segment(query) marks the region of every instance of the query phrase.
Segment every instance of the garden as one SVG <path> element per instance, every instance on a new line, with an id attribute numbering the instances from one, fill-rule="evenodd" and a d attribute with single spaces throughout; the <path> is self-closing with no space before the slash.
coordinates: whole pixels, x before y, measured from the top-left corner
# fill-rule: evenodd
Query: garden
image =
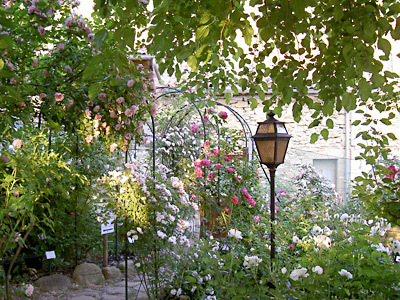
<path id="1" fill-rule="evenodd" d="M 376 129 L 377 122 L 389 125 L 398 112 L 395 73 L 385 71 L 369 48 L 375 44 L 384 52 L 379 60 L 386 61 L 392 48 L 383 35 L 388 34 L 400 39 L 400 5 L 394 1 L 385 1 L 376 7 L 354 0 L 354 7 L 341 11 L 314 3 L 312 14 L 298 0 L 278 5 L 268 1 L 249 1 L 250 5 L 260 10 L 268 5 L 268 13 L 261 15 L 247 12 L 243 1 L 232 1 L 222 10 L 202 1 L 154 1 L 152 11 L 146 1 L 97 1 L 91 20 L 78 15 L 79 1 L 27 0 L 23 2 L 4 1 L 0 8 L 0 294 L 0 299 L 30 299 L 35 293 L 35 281 L 54 272 L 70 274 L 77 265 L 88 260 L 101 264 L 104 246 L 100 226 L 110 221 L 117 233 L 109 235 L 109 255 L 119 259 L 131 259 L 150 299 L 400 299 L 400 241 L 389 231 L 400 224 L 400 181 L 398 175 L 400 161 L 390 150 L 389 141 L 397 139 L 393 133 L 384 134 Z M 358 159 L 365 161 L 371 169 L 353 180 L 351 195 L 339 195 L 332 184 L 310 165 L 299 165 L 287 179 L 277 177 L 274 205 L 270 204 L 271 178 L 259 160 L 247 123 L 228 103 L 238 86 L 252 95 L 249 103 L 254 109 L 260 99 L 265 112 L 273 111 L 279 115 L 287 104 L 293 101 L 293 119 L 300 121 L 303 105 L 314 111 L 310 128 L 320 126 L 321 132 L 310 135 L 311 143 L 328 136 L 335 123 L 330 118 L 335 110 L 355 111 L 366 118 L 358 124 L 362 150 Z M 310 80 L 311 67 L 304 68 L 294 56 L 294 47 L 288 31 L 301 35 L 308 28 L 301 20 L 314 21 L 319 17 L 332 47 L 341 48 L 342 57 L 333 57 L 339 51 L 327 51 L 317 25 L 308 33 L 322 53 L 308 58 L 317 71 Z M 150 67 L 144 52 L 153 54 L 160 64 L 160 72 L 177 79 L 177 87 L 157 85 L 156 70 Z M 272 52 L 272 47 L 280 48 L 282 56 L 271 69 L 261 61 Z M 352 49 L 343 49 L 348 33 L 358 37 L 356 25 L 363 33 Z M 248 20 L 250 16 L 256 20 L 264 46 L 254 40 L 254 32 Z M 297 55 L 311 55 L 310 40 L 304 37 Z M 318 87 L 320 102 L 307 97 L 310 86 Z M 237 29 L 241 32 L 249 53 L 236 43 Z M 350 26 L 341 20 L 345 15 L 351 20 L 356 14 L 361 21 Z M 370 20 L 371 13 L 377 16 L 375 27 L 368 28 L 363 18 Z M 283 10 L 292 12 L 291 22 L 282 24 Z M 330 77 L 325 71 L 334 65 L 339 75 Z M 375 109 L 388 116 L 378 119 L 370 112 Z M 49 250 L 57 256 L 50 261 L 44 259 Z M 345 28 L 346 34 L 339 33 L 331 28 Z M 278 39 L 277 27 L 287 37 Z M 366 80 L 363 72 L 371 72 L 370 80 Z M 239 129 L 232 128 L 232 122 L 239 123 Z M 264 95 L 271 88 L 272 98 Z M 257 66 L 252 68 L 249 54 Z M 229 87 L 233 90 L 219 97 Z"/>

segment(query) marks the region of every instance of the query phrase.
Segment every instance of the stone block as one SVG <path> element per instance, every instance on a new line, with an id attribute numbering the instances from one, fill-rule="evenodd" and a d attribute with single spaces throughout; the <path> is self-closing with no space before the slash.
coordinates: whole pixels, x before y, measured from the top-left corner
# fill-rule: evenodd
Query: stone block
<path id="1" fill-rule="evenodd" d="M 121 270 L 114 266 L 111 267 L 107 267 L 103 268 L 102 272 L 106 280 L 120 280 L 122 276 Z"/>
<path id="2" fill-rule="evenodd" d="M 68 277 L 64 275 L 60 274 L 52 274 L 54 275 L 46 276 L 42 277 L 35 282 L 34 285 L 42 291 L 45 292 L 63 291 L 68 289 L 71 287 L 72 283 L 71 279 Z"/>
<path id="3" fill-rule="evenodd" d="M 94 284 L 95 285 L 100 285 L 105 283 L 105 279 L 103 274 L 99 266 L 96 265 L 91 263 L 84 263 L 82 264 L 77 266 L 74 271 L 72 279 L 78 284 L 82 286 L 86 286 Z"/>

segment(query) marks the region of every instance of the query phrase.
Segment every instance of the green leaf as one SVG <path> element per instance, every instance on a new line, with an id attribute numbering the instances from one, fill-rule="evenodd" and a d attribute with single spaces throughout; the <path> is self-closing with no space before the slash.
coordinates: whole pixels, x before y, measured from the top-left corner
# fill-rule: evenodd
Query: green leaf
<path id="1" fill-rule="evenodd" d="M 253 96 L 251 99 L 250 97 L 251 107 L 250 105 L 251 109 L 253 109 L 257 108 L 258 104 L 257 98 L 256 100 Z"/>
<path id="2" fill-rule="evenodd" d="M 203 25 L 205 26 L 200 26 L 196 31 L 196 40 L 200 40 L 203 39 L 208 36 L 208 35 L 210 31 L 209 25 Z"/>
<path id="3" fill-rule="evenodd" d="M 231 98 L 232 98 L 233 94 L 231 93 L 225 93 L 224 97 L 225 95 L 225 102 L 228 104 L 229 103 Z"/>
<path id="4" fill-rule="evenodd" d="M 90 100 L 94 100 L 98 95 L 100 92 L 102 87 L 102 83 L 100 82 L 93 84 L 90 86 L 88 91 L 89 97 Z"/>
<path id="5" fill-rule="evenodd" d="M 250 24 L 247 24 L 242 30 L 243 35 L 245 40 L 245 43 L 250 46 L 251 44 L 252 39 L 254 32 L 254 30 Z"/>
<path id="6" fill-rule="evenodd" d="M 329 129 L 333 129 L 334 127 L 334 123 L 332 119 L 327 119 L 326 124 Z"/>
<path id="7" fill-rule="evenodd" d="M 392 48 L 390 43 L 387 39 L 383 38 L 380 38 L 378 41 L 378 48 L 382 50 L 385 54 L 388 58 L 391 52 L 391 48 Z"/>
<path id="8" fill-rule="evenodd" d="M 274 32 L 273 28 L 268 26 L 263 28 L 260 31 L 260 36 L 263 41 L 268 42 L 271 37 L 273 36 Z"/>
<path id="9" fill-rule="evenodd" d="M 371 94 L 372 88 L 370 84 L 363 78 L 362 78 L 359 83 L 359 89 L 360 97 L 363 101 L 367 101 L 369 98 Z"/>
<path id="10" fill-rule="evenodd" d="M 394 30 L 391 33 L 391 35 L 393 39 L 398 40 L 400 39 L 400 18 L 397 18 L 396 22 L 396 26 Z"/>
<path id="11" fill-rule="evenodd" d="M 311 136 L 310 144 L 311 142 L 312 144 L 316 142 L 318 140 L 319 136 L 319 134 L 317 133 L 313 133 Z"/>
<path id="12" fill-rule="evenodd" d="M 323 129 L 321 132 L 321 134 L 325 140 L 328 140 L 329 132 L 327 129 Z"/>
<path id="13" fill-rule="evenodd" d="M 197 59 L 194 55 L 193 55 L 189 56 L 189 57 L 187 61 L 188 65 L 194 72 L 197 71 L 198 68 Z"/>
<path id="14" fill-rule="evenodd" d="M 342 100 L 343 107 L 344 107 L 346 111 L 350 111 L 356 108 L 357 107 L 357 103 L 355 95 L 351 94 L 347 92 L 346 91 L 343 95 Z"/>
<path id="15" fill-rule="evenodd" d="M 388 135 L 387 133 L 388 137 L 392 139 L 393 140 L 397 140 L 397 137 L 392 133 L 388 133 Z"/>
<path id="16" fill-rule="evenodd" d="M 4 68 L 4 62 L 0 57 L 0 70 Z"/>
<path id="17" fill-rule="evenodd" d="M 393 123 L 388 119 L 384 118 L 380 120 L 383 124 L 387 125 L 391 125 Z"/>

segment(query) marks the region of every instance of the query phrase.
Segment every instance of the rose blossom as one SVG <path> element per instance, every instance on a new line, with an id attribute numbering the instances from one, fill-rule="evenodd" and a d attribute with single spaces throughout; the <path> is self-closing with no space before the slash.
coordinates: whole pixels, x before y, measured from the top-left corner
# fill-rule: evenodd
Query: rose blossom
<path id="1" fill-rule="evenodd" d="M 220 113 L 219 111 L 218 117 L 219 117 L 223 120 L 227 119 L 228 116 L 226 112 L 225 111 L 221 111 Z"/>
<path id="2" fill-rule="evenodd" d="M 116 151 L 114 150 L 117 148 L 117 144 L 116 143 L 112 143 L 110 146 L 110 152 Z"/>
<path id="3" fill-rule="evenodd" d="M 38 61 L 37 60 L 33 60 L 32 66 L 35 68 L 38 66 Z"/>
<path id="4" fill-rule="evenodd" d="M 19 139 L 15 139 L 12 143 L 13 147 L 16 147 L 14 148 L 19 149 L 24 146 L 24 144 L 23 140 Z"/>
<path id="5" fill-rule="evenodd" d="M 124 101 L 124 98 L 122 97 L 120 97 L 116 99 L 116 102 L 120 104 Z"/>
<path id="6" fill-rule="evenodd" d="M 42 98 L 44 98 L 48 96 L 44 93 L 40 93 L 39 97 Z"/>
<path id="7" fill-rule="evenodd" d="M 55 92 L 55 100 L 58 102 L 62 101 L 64 99 L 64 95 L 61 93 L 57 92 L 56 94 Z"/>
<path id="8" fill-rule="evenodd" d="M 93 136 L 91 135 L 87 135 L 87 137 L 85 139 L 86 143 L 88 143 L 92 142 L 93 138 Z"/>
<path id="9" fill-rule="evenodd" d="M 70 73 L 72 73 L 72 68 L 68 65 L 66 65 L 65 68 L 65 72 Z"/>
<path id="10" fill-rule="evenodd" d="M 100 107 L 101 106 L 97 105 L 93 108 L 93 111 L 97 113 L 99 111 Z"/>
<path id="11" fill-rule="evenodd" d="M 127 83 L 127 86 L 130 88 L 134 85 L 135 81 L 131 79 L 131 81 L 130 79 Z"/>

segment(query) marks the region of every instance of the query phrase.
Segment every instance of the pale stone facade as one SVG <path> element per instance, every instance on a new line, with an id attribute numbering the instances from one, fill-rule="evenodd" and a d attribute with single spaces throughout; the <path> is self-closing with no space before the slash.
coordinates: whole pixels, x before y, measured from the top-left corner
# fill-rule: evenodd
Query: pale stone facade
<path id="1" fill-rule="evenodd" d="M 322 137 L 314 144 L 310 143 L 311 133 L 320 131 L 325 127 L 307 128 L 312 121 L 311 114 L 304 108 L 302 120 L 298 123 L 294 121 L 292 116 L 291 107 L 289 106 L 283 110 L 282 116 L 274 116 L 281 121 L 286 122 L 286 126 L 292 137 L 290 141 L 285 163 L 277 168 L 277 177 L 289 178 L 298 175 L 298 166 L 305 164 L 309 164 L 313 165 L 335 184 L 338 192 L 343 196 L 350 190 L 350 180 L 361 174 L 361 171 L 369 171 L 363 161 L 354 159 L 359 155 L 361 148 L 357 144 L 363 141 L 360 137 L 356 139 L 357 132 L 366 129 L 361 126 L 353 126 L 350 124 L 358 118 L 358 114 L 353 112 L 347 113 L 344 111 L 337 113 L 330 117 L 334 122 L 334 128 L 330 130 L 329 139 L 325 141 Z M 258 107 L 254 110 L 250 109 L 249 94 L 235 95 L 230 101 L 229 106 L 244 118 L 250 127 L 252 134 L 255 134 L 258 122 L 264 121 L 267 117 L 260 101 Z M 398 116 L 392 121 L 393 125 L 387 126 L 381 123 L 375 126 L 384 132 L 392 132 L 396 135 L 396 130 L 400 129 L 400 118 Z M 392 141 L 391 146 L 393 155 L 400 156 L 400 141 Z M 241 127 L 234 116 L 230 114 L 228 121 L 230 126 L 240 129 Z M 317 94 L 310 94 L 312 98 Z M 220 103 L 224 103 L 223 99 Z"/>

